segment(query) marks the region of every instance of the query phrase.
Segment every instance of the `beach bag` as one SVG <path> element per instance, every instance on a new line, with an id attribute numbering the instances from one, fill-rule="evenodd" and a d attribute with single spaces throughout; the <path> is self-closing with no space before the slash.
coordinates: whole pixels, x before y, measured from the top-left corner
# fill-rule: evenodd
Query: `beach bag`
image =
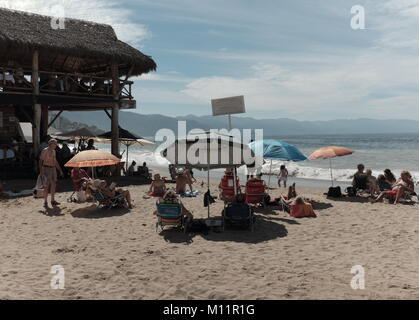
<path id="1" fill-rule="evenodd" d="M 34 189 L 33 190 L 33 194 L 34 198 L 44 198 L 47 191 L 48 185 L 47 177 L 44 175 L 39 175 Z"/>
<path id="2" fill-rule="evenodd" d="M 342 194 L 340 186 L 336 187 L 330 187 L 327 195 L 328 197 L 337 198 L 338 198 L 342 197 Z"/>
<path id="3" fill-rule="evenodd" d="M 357 194 L 357 189 L 354 187 L 347 187 L 346 190 L 347 195 L 350 197 L 355 197 Z"/>
<path id="4" fill-rule="evenodd" d="M 80 191 L 76 192 L 76 198 L 78 203 L 84 203 L 88 200 L 87 199 L 85 191 Z"/>

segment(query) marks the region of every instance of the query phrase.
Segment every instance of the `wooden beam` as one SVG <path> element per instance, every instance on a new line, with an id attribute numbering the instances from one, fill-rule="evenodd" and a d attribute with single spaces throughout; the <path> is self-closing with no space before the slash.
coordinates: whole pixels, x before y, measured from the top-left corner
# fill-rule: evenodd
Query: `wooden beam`
<path id="1" fill-rule="evenodd" d="M 112 82 L 112 93 L 114 97 L 114 103 L 112 109 L 111 132 L 112 130 L 112 144 L 111 146 L 112 152 L 115 156 L 119 156 L 119 99 L 119 77 L 118 64 L 114 61 L 111 66 Z"/>
<path id="2" fill-rule="evenodd" d="M 112 116 L 111 115 L 108 111 L 109 110 L 104 109 L 104 111 L 107 115 L 109 118 L 110 119 L 112 120 Z"/>
<path id="3" fill-rule="evenodd" d="M 33 96 L 33 111 L 34 111 L 32 132 L 33 134 L 33 148 L 36 155 L 40 152 L 40 146 L 41 112 L 41 105 L 37 103 L 37 98 L 39 94 L 39 51 L 35 50 L 32 56 L 32 74 Z"/>

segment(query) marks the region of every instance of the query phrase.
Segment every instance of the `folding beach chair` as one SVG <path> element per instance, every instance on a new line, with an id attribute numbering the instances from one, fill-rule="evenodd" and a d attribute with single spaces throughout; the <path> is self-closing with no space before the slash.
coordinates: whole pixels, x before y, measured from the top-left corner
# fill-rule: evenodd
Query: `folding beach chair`
<path id="1" fill-rule="evenodd" d="M 222 215 L 223 215 L 223 232 L 226 226 L 241 227 L 249 228 L 253 233 L 254 227 L 255 218 L 252 207 L 246 203 L 230 203 L 232 204 L 227 204 L 224 208 Z"/>
<path id="2" fill-rule="evenodd" d="M 229 203 L 233 202 L 235 197 L 234 182 L 234 176 L 231 174 L 226 175 L 228 174 L 224 175 L 219 185 L 220 193 L 220 199 L 224 201 L 225 203 Z M 239 180 L 237 176 L 236 178 L 236 190 L 237 194 L 241 193 Z"/>
<path id="3" fill-rule="evenodd" d="M 121 207 L 128 208 L 128 204 L 126 199 L 125 199 L 124 195 L 120 194 L 118 194 L 114 197 L 111 198 L 104 195 L 98 190 L 91 189 L 92 194 L 94 198 L 97 202 L 98 203 L 98 207 L 110 209 L 116 207 Z"/>
<path id="4" fill-rule="evenodd" d="M 245 202 L 249 204 L 253 204 L 255 205 L 262 204 L 266 208 L 266 204 L 265 200 L 267 195 L 266 190 L 266 186 L 265 181 L 261 180 L 257 180 L 255 181 L 248 181 L 246 185 L 245 194 Z"/>
<path id="5" fill-rule="evenodd" d="M 176 227 L 180 227 L 186 234 L 187 224 L 187 220 L 184 216 L 182 211 L 183 211 L 181 202 L 173 203 L 164 202 L 161 198 L 156 203 L 157 211 L 156 233 L 160 225 L 162 232 L 165 226 Z"/>

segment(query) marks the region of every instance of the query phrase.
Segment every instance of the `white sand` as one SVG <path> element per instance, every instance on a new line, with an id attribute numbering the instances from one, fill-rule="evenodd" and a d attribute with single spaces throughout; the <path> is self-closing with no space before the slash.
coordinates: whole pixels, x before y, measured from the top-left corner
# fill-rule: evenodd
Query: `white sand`
<path id="1" fill-rule="evenodd" d="M 127 213 L 120 210 L 100 210 L 91 204 L 75 204 L 64 201 L 70 193 L 59 193 L 58 200 L 62 203 L 59 215 L 48 216 L 42 213 L 42 200 L 24 198 L 0 202 L 0 299 L 347 299 L 384 299 L 419 298 L 419 267 L 418 254 L 419 232 L 418 206 L 362 203 L 327 200 L 320 190 L 310 189 L 298 190 L 300 194 L 312 197 L 332 207 L 316 211 L 318 219 L 293 219 L 283 212 L 276 210 L 258 211 L 255 231 L 228 230 L 223 233 L 211 232 L 207 235 L 196 234 L 187 243 L 185 235 L 178 231 L 156 232 L 154 215 L 155 199 L 142 199 L 146 186 L 129 187 L 134 196 L 136 208 Z M 353 290 L 350 285 L 352 276 L 350 272 L 353 265 L 363 265 L 366 271 L 365 290 Z M 65 269 L 65 290 L 50 289 L 51 265 L 62 265 Z M 198 198 L 182 200 L 196 217 L 206 217 L 202 194 Z M 220 215 L 223 203 L 217 202 L 211 209 L 214 215 Z M 279 190 L 272 190 L 272 196 L 279 196 Z"/>

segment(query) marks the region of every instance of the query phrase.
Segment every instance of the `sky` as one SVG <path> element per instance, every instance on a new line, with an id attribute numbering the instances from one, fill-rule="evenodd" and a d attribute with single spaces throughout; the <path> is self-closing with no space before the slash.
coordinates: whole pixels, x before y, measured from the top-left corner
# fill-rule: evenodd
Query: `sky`
<path id="1" fill-rule="evenodd" d="M 0 7 L 51 15 L 56 5 L 63 5 L 66 17 L 85 19 L 113 25 L 120 39 L 129 43 L 154 59 L 159 67 L 157 71 L 135 78 L 134 94 L 137 101 L 137 113 L 162 114 L 170 116 L 211 114 L 211 99 L 240 95 L 245 95 L 247 116 L 258 118 L 289 118 L 301 120 L 322 120 L 354 118 L 397 119 L 419 119 L 419 37 L 419 0 L 246 0 L 69 0 L 0 0 Z M 351 8 L 356 5 L 364 6 L 366 28 L 362 30 L 351 29 Z"/>

